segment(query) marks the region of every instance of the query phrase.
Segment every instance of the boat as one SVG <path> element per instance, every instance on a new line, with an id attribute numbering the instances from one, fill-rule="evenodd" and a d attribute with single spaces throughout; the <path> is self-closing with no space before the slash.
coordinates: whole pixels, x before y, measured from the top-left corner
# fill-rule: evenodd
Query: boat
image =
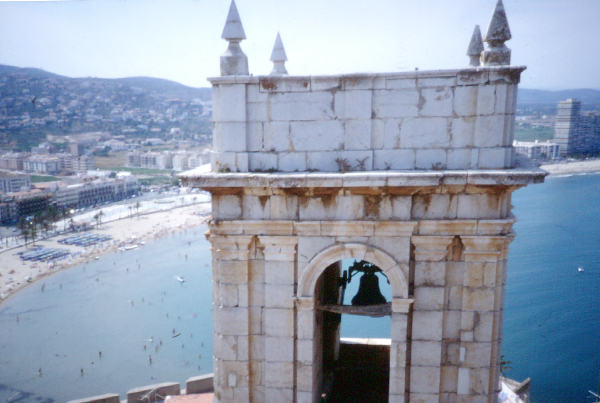
<path id="1" fill-rule="evenodd" d="M 185 279 L 181 276 L 176 276 L 176 280 L 183 284 L 185 281 Z"/>
<path id="2" fill-rule="evenodd" d="M 133 245 L 129 245 L 124 247 L 124 250 L 131 250 L 135 249 L 140 245 L 135 244 Z"/>
<path id="3" fill-rule="evenodd" d="M 580 267 L 577 268 L 577 271 L 580 272 L 584 272 L 584 268 L 580 266 Z"/>

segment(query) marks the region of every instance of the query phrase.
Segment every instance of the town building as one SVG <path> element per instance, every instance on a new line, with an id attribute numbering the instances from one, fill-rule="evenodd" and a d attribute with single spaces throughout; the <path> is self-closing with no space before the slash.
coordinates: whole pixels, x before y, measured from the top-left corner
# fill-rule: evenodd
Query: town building
<path id="1" fill-rule="evenodd" d="M 560 158 L 560 147 L 558 143 L 549 141 L 541 142 L 537 140 L 532 142 L 528 141 L 515 141 L 512 143 L 516 153 L 523 155 L 534 160 L 554 160 Z"/>
<path id="2" fill-rule="evenodd" d="M 26 218 L 38 214 L 47 209 L 50 203 L 50 194 L 47 193 L 38 189 L 31 189 L 33 190 L 23 191 L 0 195 L 0 222 L 3 224 L 14 224 L 21 218 Z"/>
<path id="3" fill-rule="evenodd" d="M 517 167 L 514 155 L 513 134 L 518 82 L 525 67 L 510 65 L 511 50 L 504 44 L 511 36 L 504 8 L 499 0 L 483 39 L 476 28 L 469 47 L 470 66 L 447 70 L 308 76 L 289 76 L 285 67 L 287 56 L 278 35 L 272 53 L 273 71 L 267 76 L 249 74 L 247 58 L 239 44 L 246 36 L 234 1 L 231 5 L 222 37 L 230 43 L 220 60 L 221 76 L 208 79 L 213 87 L 213 149 L 210 174 L 195 170 L 180 174 L 183 184 L 211 192 L 212 216 L 207 236 L 212 245 L 214 402 L 287 402 L 360 401 L 419 402 L 493 402 L 498 400 L 504 292 L 509 244 L 514 237 L 511 193 L 527 184 L 542 182 L 546 173 L 536 168 Z M 342 299 L 349 276 L 343 260 L 363 268 L 359 291 L 366 283 L 374 296 L 373 281 L 374 269 L 389 282 L 391 298 L 369 298 L 351 306 Z M 349 315 L 385 317 L 392 323 L 386 339 L 340 339 L 340 325 Z"/>
<path id="4" fill-rule="evenodd" d="M 589 113 L 585 114 L 581 114 L 581 102 L 576 99 L 570 98 L 558 103 L 558 107 L 555 124 L 555 131 L 554 140 L 559 146 L 561 157 L 579 157 L 600 154 L 600 114 Z"/>
<path id="5" fill-rule="evenodd" d="M 9 152 L 4 154 L 0 156 L 0 169 L 4 169 L 14 171 L 22 171 L 25 158 L 30 154 L 26 153 Z"/>
<path id="6" fill-rule="evenodd" d="M 43 174 L 57 174 L 61 172 L 62 168 L 62 163 L 60 158 L 55 156 L 49 155 L 37 155 L 35 154 L 30 156 L 23 161 L 23 170 L 27 172 Z"/>
<path id="7" fill-rule="evenodd" d="M 6 193 L 17 192 L 25 190 L 29 190 L 31 187 L 31 180 L 29 175 L 14 174 L 6 173 L 0 173 L 0 193 Z"/>

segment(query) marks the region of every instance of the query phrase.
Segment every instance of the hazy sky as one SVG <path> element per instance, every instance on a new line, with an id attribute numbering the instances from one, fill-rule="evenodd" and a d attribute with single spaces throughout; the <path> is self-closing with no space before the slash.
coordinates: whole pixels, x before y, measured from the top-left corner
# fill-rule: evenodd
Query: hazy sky
<path id="1" fill-rule="evenodd" d="M 209 86 L 206 77 L 219 75 L 219 57 L 226 48 L 226 42 L 220 39 L 230 0 L 78 0 L 56 1 L 0 1 L 0 64 L 40 68 L 63 75 L 106 77 L 149 76 L 171 79 L 191 86 Z M 271 65 L 269 58 L 276 32 L 280 31 L 288 57 L 287 67 L 290 74 L 331 74 L 355 72 L 386 72 L 418 69 L 455 68 L 467 65 L 466 49 L 475 24 L 479 24 L 484 34 L 497 0 L 236 0 L 248 40 L 242 41 L 242 48 L 249 57 L 250 73 L 257 75 L 270 73 Z M 600 0 L 504 0 L 513 39 L 506 44 L 512 49 L 512 64 L 529 66 L 522 77 L 522 87 L 546 89 L 589 88 L 600 89 Z"/>

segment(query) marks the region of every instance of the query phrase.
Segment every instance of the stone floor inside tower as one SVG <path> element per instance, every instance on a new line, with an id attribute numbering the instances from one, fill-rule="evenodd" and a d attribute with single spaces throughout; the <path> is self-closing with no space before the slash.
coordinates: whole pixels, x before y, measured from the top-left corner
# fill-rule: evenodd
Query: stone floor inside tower
<path id="1" fill-rule="evenodd" d="M 330 385 L 324 395 L 322 401 L 327 402 L 374 402 L 388 402 L 389 376 L 389 359 L 390 347 L 388 339 L 343 339 L 340 345 L 339 357 L 331 369 Z"/>

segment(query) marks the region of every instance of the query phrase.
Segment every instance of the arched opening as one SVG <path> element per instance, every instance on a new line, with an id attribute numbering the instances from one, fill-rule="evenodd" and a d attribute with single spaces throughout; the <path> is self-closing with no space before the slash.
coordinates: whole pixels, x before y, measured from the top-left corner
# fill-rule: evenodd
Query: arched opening
<path id="1" fill-rule="evenodd" d="M 355 259 L 342 259 L 328 266 L 317 280 L 315 292 L 316 318 L 316 346 L 321 347 L 317 353 L 321 366 L 321 400 L 328 402 L 387 402 L 389 385 L 391 308 L 392 290 L 386 275 L 378 266 L 365 260 Z"/>

